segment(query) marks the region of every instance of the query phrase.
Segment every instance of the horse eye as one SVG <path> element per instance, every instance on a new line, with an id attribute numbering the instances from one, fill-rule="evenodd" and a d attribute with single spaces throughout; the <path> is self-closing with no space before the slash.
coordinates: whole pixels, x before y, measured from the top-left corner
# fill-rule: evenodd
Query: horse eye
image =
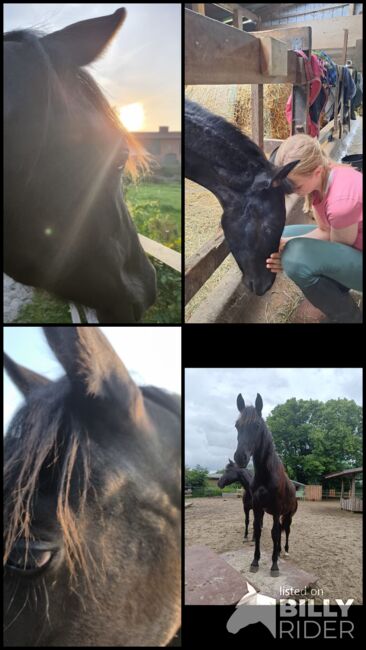
<path id="1" fill-rule="evenodd" d="M 53 556 L 52 550 L 38 548 L 30 542 L 29 544 L 28 553 L 26 551 L 24 543 L 16 544 L 9 555 L 7 562 L 7 566 L 10 570 L 22 573 L 23 574 L 32 575 L 40 570 L 45 568 L 50 562 Z"/>

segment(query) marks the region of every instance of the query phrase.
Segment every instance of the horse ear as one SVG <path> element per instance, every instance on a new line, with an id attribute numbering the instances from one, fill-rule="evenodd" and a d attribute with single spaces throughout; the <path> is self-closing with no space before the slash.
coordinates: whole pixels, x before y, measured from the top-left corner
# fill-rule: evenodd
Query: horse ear
<path id="1" fill-rule="evenodd" d="M 295 160 L 283 166 L 275 167 L 273 169 L 270 186 L 275 187 L 282 185 L 286 190 L 289 194 L 292 190 L 293 191 L 291 182 L 287 178 L 288 175 L 292 170 L 301 160 Z"/>
<path id="2" fill-rule="evenodd" d="M 4 367 L 13 382 L 22 393 L 26 397 L 34 390 L 40 386 L 44 386 L 52 382 L 46 378 L 16 363 L 4 352 Z"/>
<path id="3" fill-rule="evenodd" d="M 255 191 L 261 191 L 265 189 L 270 189 L 272 182 L 272 173 L 270 169 L 266 169 L 262 171 L 255 175 L 252 185 L 252 189 Z"/>
<path id="4" fill-rule="evenodd" d="M 256 410 L 259 416 L 261 416 L 262 411 L 263 407 L 263 401 L 261 396 L 259 395 L 261 394 L 257 394 L 255 405 Z"/>
<path id="5" fill-rule="evenodd" d="M 73 66 L 84 66 L 89 64 L 99 57 L 107 46 L 123 23 L 126 17 L 126 8 L 120 8 L 110 15 L 85 20 L 77 22 L 62 29 L 47 35 L 41 38 L 42 43 L 50 54 L 55 54 L 58 58 L 67 59 Z"/>
<path id="6" fill-rule="evenodd" d="M 234 463 L 229 457 L 228 461 L 229 459 L 229 463 L 227 463 L 231 466 L 235 465 L 234 464 Z"/>
<path id="7" fill-rule="evenodd" d="M 245 403 L 243 398 L 241 394 L 239 394 L 237 398 L 237 407 L 240 413 L 241 412 L 245 409 Z"/>
<path id="8" fill-rule="evenodd" d="M 132 379 L 124 365 L 100 329 L 93 327 L 43 327 L 49 345 L 65 370 L 68 377 L 74 387 L 86 397 L 113 399 L 117 401 L 124 409 L 129 411 L 136 405 L 137 401 L 142 402 L 141 392 Z"/>

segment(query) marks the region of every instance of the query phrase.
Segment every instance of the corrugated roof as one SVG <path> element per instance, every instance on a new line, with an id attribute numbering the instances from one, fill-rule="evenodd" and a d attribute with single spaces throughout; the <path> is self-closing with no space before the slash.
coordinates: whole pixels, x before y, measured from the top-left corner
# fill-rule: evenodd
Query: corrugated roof
<path id="1" fill-rule="evenodd" d="M 359 467 L 359 468 L 350 469 L 339 472 L 328 474 L 324 476 L 325 479 L 330 478 L 336 477 L 340 476 L 351 475 L 364 472 L 363 471 L 363 467 Z"/>

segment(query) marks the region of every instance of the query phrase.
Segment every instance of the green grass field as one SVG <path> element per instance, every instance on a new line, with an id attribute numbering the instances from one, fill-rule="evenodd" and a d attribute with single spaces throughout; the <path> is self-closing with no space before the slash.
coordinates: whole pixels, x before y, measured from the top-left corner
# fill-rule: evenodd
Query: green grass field
<path id="1" fill-rule="evenodd" d="M 125 198 L 138 232 L 179 252 L 181 251 L 181 183 L 168 183 L 160 184 L 145 182 L 128 185 L 125 190 Z M 157 301 L 145 314 L 142 323 L 181 323 L 181 278 L 180 274 L 157 260 L 151 257 L 151 261 L 156 269 L 157 275 L 158 294 Z M 68 305 L 43 291 L 36 289 L 34 300 L 23 308 L 17 318 L 16 323 L 40 323 L 44 324 L 61 323 L 72 323 Z"/>

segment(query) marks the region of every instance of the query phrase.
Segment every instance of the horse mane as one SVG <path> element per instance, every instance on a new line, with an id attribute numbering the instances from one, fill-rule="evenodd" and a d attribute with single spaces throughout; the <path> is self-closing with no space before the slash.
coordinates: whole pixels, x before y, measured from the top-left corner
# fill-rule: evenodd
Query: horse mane
<path id="1" fill-rule="evenodd" d="M 268 455 L 267 464 L 268 473 L 273 473 L 278 467 L 283 465 L 275 449 L 271 432 L 268 428 L 262 416 L 261 417 L 253 406 L 247 406 L 245 410 L 245 423 L 252 422 L 256 420 L 260 421 L 261 428 L 260 433 L 261 437 L 261 441 L 258 445 L 256 454 L 258 459 L 263 466 L 264 460 Z"/>
<path id="2" fill-rule="evenodd" d="M 168 410 L 172 413 L 178 417 L 180 417 L 181 413 L 181 400 L 179 395 L 171 393 L 162 389 L 158 388 L 154 386 L 140 386 L 140 389 L 144 397 L 153 401 Z"/>
<path id="3" fill-rule="evenodd" d="M 210 147 L 215 149 L 217 153 L 217 159 L 218 165 L 222 159 L 222 166 L 226 162 L 229 168 L 237 171 L 242 172 L 250 167 L 258 167 L 258 162 L 264 167 L 269 166 L 267 159 L 259 146 L 255 143 L 235 125 L 229 122 L 225 118 L 213 114 L 200 105 L 188 100 L 185 111 L 186 117 L 192 120 L 192 128 L 197 128 L 197 138 L 190 138 L 190 147 L 198 153 L 201 157 L 205 157 L 205 152 L 200 141 L 199 134 L 204 130 L 205 136 L 209 141 Z"/>
<path id="4" fill-rule="evenodd" d="M 71 578 L 75 578 L 75 566 L 80 565 L 91 587 L 86 555 L 91 556 L 85 547 L 80 532 L 80 519 L 84 510 L 90 475 L 89 442 L 81 425 L 74 414 L 66 407 L 69 394 L 68 380 L 60 380 L 56 385 L 48 386 L 37 390 L 26 404 L 20 409 L 11 422 L 4 440 L 5 450 L 4 477 L 4 511 L 5 515 L 4 544 L 4 565 L 15 543 L 21 538 L 25 540 L 27 558 L 29 550 L 29 542 L 35 538 L 30 525 L 33 512 L 33 504 L 38 492 L 49 491 L 49 481 L 57 485 L 57 499 L 56 518 L 62 534 L 66 559 Z"/>
<path id="5" fill-rule="evenodd" d="M 69 67 L 68 71 L 72 74 L 82 95 L 93 106 L 105 115 L 115 129 L 119 130 L 129 149 L 129 155 L 123 172 L 129 174 L 134 181 L 141 175 L 150 171 L 154 158 L 151 154 L 147 152 L 135 136 L 130 133 L 122 124 L 113 108 L 109 104 L 98 85 L 89 73 L 81 68 Z M 53 64 L 42 43 L 42 38 L 47 32 L 31 29 L 24 30 L 13 30 L 4 34 L 4 42 L 20 42 L 29 44 L 41 62 L 46 73 L 46 80 L 48 91 L 55 92 L 66 105 L 67 111 L 70 111 L 70 107 L 67 103 L 57 72 L 57 68 Z M 45 143 L 50 117 L 50 103 L 49 100 L 46 107 L 45 125 L 42 140 Z"/>

